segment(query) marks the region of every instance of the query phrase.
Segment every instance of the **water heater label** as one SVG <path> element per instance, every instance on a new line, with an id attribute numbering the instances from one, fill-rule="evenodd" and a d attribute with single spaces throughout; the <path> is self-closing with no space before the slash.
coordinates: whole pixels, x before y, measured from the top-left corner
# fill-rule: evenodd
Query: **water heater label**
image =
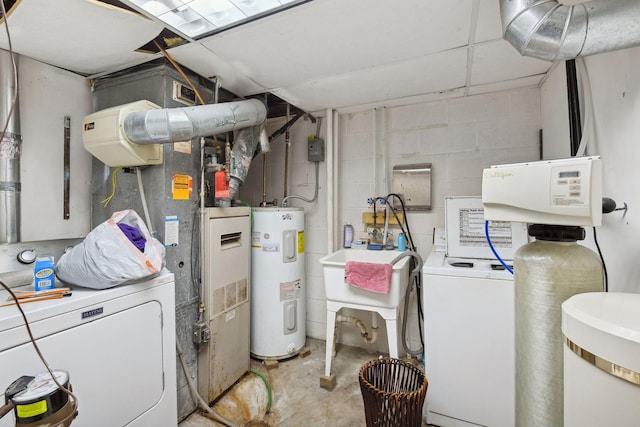
<path id="1" fill-rule="evenodd" d="M 252 240 L 251 244 L 253 248 L 260 248 L 261 246 L 261 232 L 257 231 L 253 231 L 252 234 Z"/>
<path id="2" fill-rule="evenodd" d="M 301 279 L 297 279 L 290 282 L 284 282 L 280 284 L 280 302 L 285 301 L 297 299 L 301 297 L 302 290 L 302 286 Z"/>
<path id="3" fill-rule="evenodd" d="M 263 252 L 268 252 L 275 253 L 280 252 L 280 241 L 276 240 L 277 234 L 272 235 L 271 233 L 265 232 L 264 233 L 260 232 L 254 232 L 252 236 L 252 246 L 257 248 L 261 248 Z"/>
<path id="4" fill-rule="evenodd" d="M 304 252 L 305 239 L 304 238 L 304 231 L 298 231 L 297 236 L 297 240 L 298 254 L 303 254 Z"/>

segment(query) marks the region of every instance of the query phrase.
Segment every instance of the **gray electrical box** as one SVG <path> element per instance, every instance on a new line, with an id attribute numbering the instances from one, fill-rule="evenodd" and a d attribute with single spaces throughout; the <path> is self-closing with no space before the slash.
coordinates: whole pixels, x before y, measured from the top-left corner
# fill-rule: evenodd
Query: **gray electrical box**
<path id="1" fill-rule="evenodd" d="M 314 137 L 310 137 L 308 140 L 308 161 L 313 162 L 320 162 L 324 161 L 324 140 L 320 138 Z"/>

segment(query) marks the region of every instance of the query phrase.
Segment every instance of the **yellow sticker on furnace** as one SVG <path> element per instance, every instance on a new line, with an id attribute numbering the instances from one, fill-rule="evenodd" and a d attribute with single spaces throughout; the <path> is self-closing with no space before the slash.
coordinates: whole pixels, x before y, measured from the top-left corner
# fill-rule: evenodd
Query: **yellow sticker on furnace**
<path id="1" fill-rule="evenodd" d="M 172 182 L 172 195 L 174 200 L 189 200 L 193 190 L 193 181 L 191 176 L 183 174 L 174 174 Z"/>

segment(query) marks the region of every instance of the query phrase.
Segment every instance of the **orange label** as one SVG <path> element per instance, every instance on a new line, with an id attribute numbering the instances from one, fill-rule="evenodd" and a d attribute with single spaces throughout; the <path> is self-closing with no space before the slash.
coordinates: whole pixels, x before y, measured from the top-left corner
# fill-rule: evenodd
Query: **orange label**
<path id="1" fill-rule="evenodd" d="M 182 174 L 174 174 L 172 182 L 172 195 L 174 200 L 189 200 L 193 189 L 193 181 L 191 176 Z"/>

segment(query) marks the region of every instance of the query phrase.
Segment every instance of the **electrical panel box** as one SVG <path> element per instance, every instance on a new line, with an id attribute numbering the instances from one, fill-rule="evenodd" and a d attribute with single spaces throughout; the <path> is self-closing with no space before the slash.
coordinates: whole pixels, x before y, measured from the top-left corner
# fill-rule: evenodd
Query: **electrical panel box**
<path id="1" fill-rule="evenodd" d="M 324 161 L 324 140 L 320 138 L 314 137 L 309 137 L 308 142 L 308 161 L 313 162 L 320 162 Z"/>

